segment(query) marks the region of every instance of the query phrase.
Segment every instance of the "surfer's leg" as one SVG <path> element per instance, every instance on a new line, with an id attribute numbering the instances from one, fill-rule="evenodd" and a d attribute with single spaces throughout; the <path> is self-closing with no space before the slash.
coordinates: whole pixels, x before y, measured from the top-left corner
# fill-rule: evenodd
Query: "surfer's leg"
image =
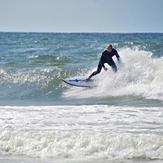
<path id="1" fill-rule="evenodd" d="M 102 64 L 99 64 L 97 70 L 92 73 L 87 79 L 88 80 L 92 78 L 94 76 L 101 72 L 102 66 Z"/>
<path id="2" fill-rule="evenodd" d="M 117 67 L 115 63 L 109 63 L 108 61 L 108 65 L 112 68 L 113 72 L 117 72 Z"/>

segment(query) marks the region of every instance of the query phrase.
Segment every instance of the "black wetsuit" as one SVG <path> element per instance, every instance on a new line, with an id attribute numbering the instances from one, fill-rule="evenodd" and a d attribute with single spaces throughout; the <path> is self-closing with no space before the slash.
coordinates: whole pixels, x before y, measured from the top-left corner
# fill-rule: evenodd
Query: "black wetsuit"
<path id="1" fill-rule="evenodd" d="M 117 72 L 117 67 L 115 63 L 112 58 L 115 54 L 116 58 L 117 56 L 118 62 L 120 57 L 119 55 L 117 51 L 118 50 L 112 49 L 112 52 L 110 52 L 106 50 L 103 52 L 99 62 L 97 70 L 92 73 L 89 78 L 90 78 L 95 75 L 101 72 L 102 67 L 106 67 L 103 65 L 106 63 L 108 63 L 109 67 L 110 65 L 112 69 L 114 72 Z"/>

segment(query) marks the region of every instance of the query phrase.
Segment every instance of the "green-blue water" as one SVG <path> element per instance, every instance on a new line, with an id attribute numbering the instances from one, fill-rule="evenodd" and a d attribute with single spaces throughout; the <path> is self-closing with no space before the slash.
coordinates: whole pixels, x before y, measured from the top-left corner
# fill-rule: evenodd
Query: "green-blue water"
<path id="1" fill-rule="evenodd" d="M 163 49 L 163 34 L 124 34 L 90 33 L 29 33 L 0 33 L 0 104 L 22 104 L 20 103 L 28 104 L 30 103 L 35 104 L 82 104 L 97 104 L 132 105 L 136 105 L 135 100 L 139 101 L 139 105 L 162 105 L 163 93 L 161 89 L 158 93 L 158 89 L 162 86 L 161 81 L 163 78 L 163 65 L 162 61 Z M 119 81 L 118 86 L 122 84 L 122 87 L 116 88 L 120 90 L 119 94 L 115 95 L 115 91 L 109 94 L 104 94 L 114 86 L 112 85 L 108 85 L 107 89 L 99 93 L 96 89 L 91 92 L 95 95 L 84 98 L 84 94 L 80 99 L 74 99 L 74 94 L 67 97 L 67 91 L 72 89 L 61 82 L 63 78 L 77 76 L 83 76 L 87 77 L 97 65 L 102 52 L 108 43 L 112 43 L 113 45 L 118 51 L 127 68 L 124 69 L 121 75 L 117 80 Z M 141 85 L 140 87 L 140 92 L 136 89 L 137 83 L 144 84 L 144 87 L 150 87 L 149 81 L 151 77 L 155 81 L 149 90 L 142 91 Z M 142 80 L 138 77 L 133 75 L 134 71 L 131 72 L 131 67 L 137 66 L 135 72 L 139 77 L 139 71 L 147 71 L 145 75 L 149 75 L 147 80 L 142 74 Z M 153 65 L 142 65 L 148 59 L 143 56 L 146 55 L 153 55 L 147 62 L 153 62 Z M 121 88 L 129 89 L 128 86 L 133 84 L 132 91 L 122 93 Z M 77 91 L 75 96 L 82 94 L 81 90 Z M 153 95 L 150 91 L 155 91 L 156 88 L 157 92 Z M 158 58 L 158 63 L 154 63 L 157 62 L 152 58 Z M 122 78 L 127 74 L 125 82 Z M 104 75 L 109 77 L 109 72 Z M 151 68 L 153 70 L 148 70 L 147 68 Z"/>

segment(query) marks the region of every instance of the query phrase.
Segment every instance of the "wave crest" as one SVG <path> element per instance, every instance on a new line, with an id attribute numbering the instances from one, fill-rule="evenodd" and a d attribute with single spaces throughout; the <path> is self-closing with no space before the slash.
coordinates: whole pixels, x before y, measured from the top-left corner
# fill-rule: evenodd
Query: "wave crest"
<path id="1" fill-rule="evenodd" d="M 130 48 L 124 48 L 119 50 L 119 51 L 122 61 L 121 65 L 117 63 L 119 70 L 115 75 L 112 71 L 109 66 L 109 70 L 106 72 L 103 71 L 100 75 L 96 76 L 97 81 L 99 85 L 95 88 L 90 90 L 81 89 L 80 96 L 78 93 L 79 90 L 73 89 L 75 88 L 70 89 L 66 92 L 64 94 L 65 97 L 73 97 L 80 98 L 95 97 L 118 96 L 129 95 L 138 96 L 142 96 L 146 98 L 156 99 L 163 100 L 163 93 L 162 89 L 163 85 L 163 58 L 153 58 L 151 52 L 140 50 L 137 48 L 132 49 Z"/>

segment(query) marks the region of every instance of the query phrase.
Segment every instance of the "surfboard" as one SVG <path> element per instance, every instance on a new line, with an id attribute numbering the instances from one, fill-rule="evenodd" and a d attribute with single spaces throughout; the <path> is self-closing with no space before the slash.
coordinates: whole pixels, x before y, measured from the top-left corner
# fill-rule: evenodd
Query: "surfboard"
<path id="1" fill-rule="evenodd" d="M 63 79 L 63 83 L 64 82 L 69 85 L 79 87 L 89 87 L 87 88 L 95 87 L 95 80 L 92 79 L 87 81 L 84 77 L 72 77 L 74 78 L 69 78 Z"/>

